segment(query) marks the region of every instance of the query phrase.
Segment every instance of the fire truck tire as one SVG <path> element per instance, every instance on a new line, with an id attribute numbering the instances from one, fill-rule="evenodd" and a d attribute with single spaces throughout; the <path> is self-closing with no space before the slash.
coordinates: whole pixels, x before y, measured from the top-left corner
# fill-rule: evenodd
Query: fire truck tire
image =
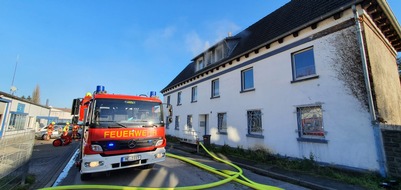
<path id="1" fill-rule="evenodd" d="M 81 181 L 86 181 L 90 179 L 91 178 L 91 174 L 89 173 L 81 173 L 80 175 Z"/>
<path id="2" fill-rule="evenodd" d="M 58 147 L 58 146 L 62 146 L 63 144 L 62 140 L 60 139 L 55 139 L 53 142 L 53 146 Z"/>

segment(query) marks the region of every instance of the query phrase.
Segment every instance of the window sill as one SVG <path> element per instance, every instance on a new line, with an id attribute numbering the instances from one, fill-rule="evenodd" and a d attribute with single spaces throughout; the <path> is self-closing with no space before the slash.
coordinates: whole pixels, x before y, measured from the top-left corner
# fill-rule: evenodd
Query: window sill
<path id="1" fill-rule="evenodd" d="M 319 75 L 310 75 L 312 76 L 308 76 L 296 79 L 291 81 L 291 83 L 295 83 L 304 81 L 308 80 L 315 79 L 319 78 Z"/>
<path id="2" fill-rule="evenodd" d="M 177 104 L 177 106 L 181 106 L 183 104 Z"/>
<path id="3" fill-rule="evenodd" d="M 241 90 L 240 93 L 244 93 L 248 92 L 255 91 L 255 88 L 253 88 L 251 89 Z"/>
<path id="4" fill-rule="evenodd" d="M 296 141 L 301 142 L 305 142 L 318 143 L 327 144 L 328 142 L 328 140 L 324 139 L 319 139 L 307 138 L 303 138 L 301 137 L 296 139 L 298 140 Z"/>
<path id="5" fill-rule="evenodd" d="M 215 134 L 223 135 L 227 135 L 227 132 L 218 132 Z"/>
<path id="6" fill-rule="evenodd" d="M 179 130 L 179 128 L 175 128 L 175 130 Z"/>
<path id="7" fill-rule="evenodd" d="M 247 134 L 246 137 L 258 138 L 263 139 L 264 139 L 264 136 L 263 135 L 251 134 Z"/>
<path id="8" fill-rule="evenodd" d="M 216 99 L 221 97 L 219 96 L 212 96 L 214 97 L 210 97 L 210 99 Z"/>
<path id="9" fill-rule="evenodd" d="M 195 101 L 191 101 L 191 103 L 196 103 L 197 101 L 196 99 Z"/>

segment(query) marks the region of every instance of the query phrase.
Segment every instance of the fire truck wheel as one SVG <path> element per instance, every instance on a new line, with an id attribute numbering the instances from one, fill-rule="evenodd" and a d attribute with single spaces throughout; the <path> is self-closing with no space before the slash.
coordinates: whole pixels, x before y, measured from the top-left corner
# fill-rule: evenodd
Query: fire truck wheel
<path id="1" fill-rule="evenodd" d="M 90 179 L 91 178 L 91 174 L 89 173 L 84 173 L 80 174 L 81 181 L 86 181 Z"/>
<path id="2" fill-rule="evenodd" d="M 58 147 L 58 146 L 62 146 L 63 143 L 61 139 L 55 139 L 53 142 L 53 146 Z"/>

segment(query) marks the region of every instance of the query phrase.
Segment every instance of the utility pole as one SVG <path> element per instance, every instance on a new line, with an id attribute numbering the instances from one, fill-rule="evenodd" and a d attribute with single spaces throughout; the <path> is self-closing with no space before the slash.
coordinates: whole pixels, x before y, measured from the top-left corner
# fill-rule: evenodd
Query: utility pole
<path id="1" fill-rule="evenodd" d="M 19 55 L 17 55 L 15 67 L 13 76 L 12 81 L 11 87 L 10 90 L 11 95 L 14 95 L 14 93 L 17 89 L 14 85 L 14 81 L 16 73 L 18 63 L 19 57 Z"/>

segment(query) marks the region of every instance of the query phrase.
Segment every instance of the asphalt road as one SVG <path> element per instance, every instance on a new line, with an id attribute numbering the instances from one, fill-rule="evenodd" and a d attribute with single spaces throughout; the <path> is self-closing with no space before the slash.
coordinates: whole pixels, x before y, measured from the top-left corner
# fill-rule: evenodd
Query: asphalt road
<path id="1" fill-rule="evenodd" d="M 28 173 L 35 175 L 36 180 L 31 189 L 37 189 L 45 187 L 50 187 L 54 182 L 57 178 L 59 173 L 61 173 L 70 158 L 79 145 L 79 141 L 74 141 L 69 146 L 53 147 L 52 143 L 54 139 L 49 140 L 51 141 L 39 140 L 35 140 L 35 144 L 29 164 L 29 169 Z"/>
<path id="2" fill-rule="evenodd" d="M 166 161 L 155 165 L 153 169 L 147 170 L 143 170 L 135 168 L 112 171 L 109 176 L 105 173 L 95 174 L 90 181 L 81 181 L 78 168 L 72 167 L 68 169 L 64 169 L 73 154 L 80 143 L 76 142 L 64 147 L 53 147 L 50 141 L 37 140 L 34 149 L 30 166 L 30 173 L 35 174 L 37 181 L 32 188 L 35 189 L 46 187 L 50 187 L 54 184 L 58 186 L 75 185 L 114 185 L 125 186 L 148 187 L 178 187 L 200 185 L 214 182 L 222 180 L 223 178 L 182 161 L 168 157 Z M 244 175 L 248 178 L 256 182 L 269 185 L 280 187 L 284 189 L 292 189 L 296 190 L 305 188 L 285 182 L 273 179 L 265 176 L 259 175 L 244 169 Z M 201 156 L 192 154 L 176 149 L 169 149 L 168 152 L 178 155 L 182 155 L 216 168 L 223 169 L 235 170 L 229 166 L 222 164 Z M 220 186 L 211 189 L 251 189 L 248 187 L 240 184 L 236 182 L 230 182 Z"/>

